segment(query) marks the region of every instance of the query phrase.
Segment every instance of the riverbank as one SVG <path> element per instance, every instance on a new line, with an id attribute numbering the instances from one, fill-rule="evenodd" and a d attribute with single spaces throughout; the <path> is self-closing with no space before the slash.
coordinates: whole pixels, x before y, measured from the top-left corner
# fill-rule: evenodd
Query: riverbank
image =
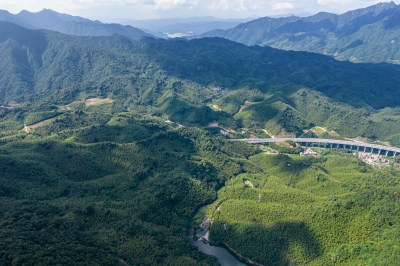
<path id="1" fill-rule="evenodd" d="M 238 252 L 229 246 L 227 243 L 223 242 L 223 246 L 229 250 L 232 253 L 241 261 L 246 262 L 248 264 L 259 266 L 265 266 L 265 265 L 257 263 L 246 257 L 242 255 Z"/>
<path id="2" fill-rule="evenodd" d="M 243 263 L 235 257 L 233 253 L 223 247 L 216 246 L 214 245 L 209 245 L 205 240 L 204 242 L 202 238 L 195 240 L 194 239 L 194 232 L 193 229 L 189 230 L 189 236 L 191 244 L 199 249 L 199 251 L 212 256 L 216 257 L 221 266 L 245 266 L 248 264 Z M 207 231 L 204 235 L 208 234 L 208 230 L 204 230 Z"/>
<path id="3" fill-rule="evenodd" d="M 206 254 L 217 257 L 219 263 L 223 266 L 242 266 L 249 265 L 264 266 L 266 265 L 259 264 L 244 256 L 229 246 L 227 243 L 223 242 L 221 246 L 213 245 L 209 238 L 209 228 L 214 220 L 207 218 L 199 225 L 203 230 L 196 234 L 196 241 L 194 238 L 194 230 L 192 229 L 189 230 L 189 236 L 191 244 L 198 247 L 200 251 Z"/>

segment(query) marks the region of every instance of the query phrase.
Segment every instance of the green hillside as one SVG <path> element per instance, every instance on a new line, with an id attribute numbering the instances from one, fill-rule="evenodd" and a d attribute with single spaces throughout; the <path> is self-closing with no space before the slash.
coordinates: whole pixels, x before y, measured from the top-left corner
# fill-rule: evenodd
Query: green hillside
<path id="1" fill-rule="evenodd" d="M 267 156 L 257 146 L 228 140 L 222 135 L 267 137 L 279 133 L 303 135 L 305 129 L 322 126 L 348 137 L 362 136 L 399 145 L 400 93 L 400 66 L 385 64 L 356 64 L 341 62 L 316 54 L 281 51 L 266 47 L 251 47 L 218 38 L 191 40 L 158 40 L 150 38 L 138 41 L 117 35 L 109 37 L 75 37 L 53 32 L 28 30 L 11 23 L 0 23 L 0 118 L 0 265 L 217 265 L 217 260 L 200 252 L 189 242 L 188 229 L 197 229 L 206 212 L 217 220 L 211 228 L 211 238 L 217 243 L 225 244 L 256 262 L 271 264 L 394 264 L 400 258 L 398 247 L 399 173 L 374 169 L 346 154 L 326 154 L 316 158 L 283 155 Z M 243 184 L 246 178 L 255 188 Z M 220 212 L 214 212 L 220 203 Z"/>
<path id="2" fill-rule="evenodd" d="M 0 64 L 4 70 L 0 74 L 0 100 L 6 108 L 10 102 L 21 104 L 15 109 L 0 108 L 2 122 L 17 120 L 22 123 L 30 113 L 65 111 L 59 108 L 75 102 L 82 102 L 88 97 L 111 98 L 113 102 L 113 111 L 131 110 L 139 113 L 168 118 L 172 121 L 187 125 L 204 126 L 213 121 L 218 121 L 220 125 L 233 129 L 244 127 L 266 128 L 275 134 L 284 131 L 300 135 L 314 125 L 326 126 L 348 137 L 360 136 L 381 139 L 397 145 L 400 141 L 394 129 L 399 117 L 390 115 L 386 109 L 384 117 L 380 115 L 381 109 L 391 108 L 395 114 L 400 100 L 400 67 L 393 65 L 354 64 L 336 61 L 322 55 L 283 51 L 270 48 L 249 47 L 222 39 L 176 40 L 169 41 L 152 39 L 134 41 L 117 35 L 110 37 L 74 37 L 52 32 L 28 30 L 9 23 L 0 23 Z M 343 112 L 351 116 L 356 113 L 350 124 L 343 117 Z M 225 94 L 217 93 L 217 87 L 227 90 Z M 358 120 L 367 123 L 368 127 L 360 125 Z M 215 104 L 219 109 L 211 108 Z M 246 107 L 246 101 L 251 103 Z"/>
<path id="3" fill-rule="evenodd" d="M 225 187 L 218 192 L 218 199 L 204 211 L 215 220 L 211 228 L 211 240 L 229 247 L 258 263 L 265 265 L 286 265 L 290 264 L 307 265 L 373 265 L 377 264 L 396 265 L 400 254 L 398 235 L 399 203 L 398 198 L 399 174 L 375 170 L 355 158 L 331 155 L 314 158 L 302 158 L 284 155 L 270 156 L 259 154 L 249 160 L 264 170 L 256 173 L 241 174 L 229 181 Z M 254 188 L 244 183 L 245 180 L 250 181 Z"/>
<path id="4" fill-rule="evenodd" d="M 69 105 L 48 123 L 24 132 L 17 118 L 0 124 L 0 216 L 2 241 L 0 245 L 1 264 L 89 264 L 112 265 L 127 263 L 133 265 L 216 265 L 216 260 L 197 251 L 189 242 L 188 231 L 192 226 L 196 229 L 205 212 L 215 216 L 216 221 L 211 228 L 211 238 L 218 243 L 224 243 L 246 257 L 264 264 L 285 264 L 295 262 L 299 264 L 374 264 L 382 261 L 392 264 L 398 260 L 398 186 L 399 174 L 375 169 L 354 158 L 334 153 L 316 158 L 306 158 L 259 154 L 261 150 L 246 143 L 232 142 L 214 137 L 203 130 L 189 127 L 180 129 L 175 125 L 162 122 L 160 118 L 145 118 L 133 111 L 121 112 L 110 102 L 89 106 L 76 102 Z M 29 113 L 30 119 L 47 117 L 50 113 Z M 199 212 L 194 222 L 193 217 L 203 205 L 210 205 Z M 377 121 L 385 116 L 384 112 L 373 118 Z M 255 188 L 242 183 L 248 179 Z M 261 193 L 261 203 L 257 202 Z"/>
<path id="5" fill-rule="evenodd" d="M 106 123 L 92 120 L 92 125 L 74 130 L 72 126 L 68 129 L 48 137 L 43 136 L 43 130 L 22 139 L 17 135 L 12 138 L 1 138 L 0 153 L 0 220 L 1 226 L 0 265 L 47 264 L 78 264 L 117 265 L 119 260 L 135 265 L 216 265 L 216 260 L 199 253 L 190 244 L 187 234 L 192 216 L 199 207 L 214 200 L 218 188 L 226 181 L 243 170 L 245 157 L 256 153 L 255 149 L 242 143 L 229 143 L 210 137 L 200 130 L 192 129 L 179 130 L 154 120 L 138 119 L 126 112 L 115 116 Z"/>
<path id="6" fill-rule="evenodd" d="M 227 30 L 215 30 L 202 34 L 201 37 L 221 37 L 248 45 L 270 46 L 276 48 L 288 50 L 314 52 L 332 56 L 337 59 L 355 62 L 377 62 L 400 63 L 399 42 L 399 21 L 400 7 L 393 2 L 388 3 L 380 3 L 370 7 L 351 11 L 339 15 L 322 12 L 309 17 L 298 17 L 292 16 L 285 18 L 260 18 L 237 26 Z"/>

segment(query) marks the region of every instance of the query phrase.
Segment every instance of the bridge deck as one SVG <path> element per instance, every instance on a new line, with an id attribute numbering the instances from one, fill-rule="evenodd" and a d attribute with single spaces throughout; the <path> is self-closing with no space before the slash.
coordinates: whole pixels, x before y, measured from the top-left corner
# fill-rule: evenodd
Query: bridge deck
<path id="1" fill-rule="evenodd" d="M 281 142 L 289 140 L 293 141 L 297 143 L 313 143 L 328 144 L 358 147 L 368 148 L 372 150 L 384 151 L 393 152 L 394 155 L 400 154 L 400 148 L 392 147 L 381 145 L 365 143 L 364 142 L 350 141 L 330 139 L 307 138 L 269 138 L 267 139 L 233 139 L 233 141 L 243 141 L 254 144 L 271 143 Z"/>

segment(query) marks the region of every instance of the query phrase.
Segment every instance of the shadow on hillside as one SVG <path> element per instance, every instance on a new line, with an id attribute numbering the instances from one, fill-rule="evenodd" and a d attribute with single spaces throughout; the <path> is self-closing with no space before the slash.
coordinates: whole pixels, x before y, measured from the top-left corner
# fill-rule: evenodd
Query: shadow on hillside
<path id="1" fill-rule="evenodd" d="M 302 222 L 282 222 L 276 223 L 270 227 L 259 225 L 253 225 L 247 226 L 242 230 L 238 230 L 232 226 L 228 225 L 225 231 L 222 223 L 216 222 L 211 229 L 211 238 L 220 243 L 224 242 L 232 248 L 244 256 L 264 265 L 284 265 L 300 263 L 301 264 L 308 263 L 320 255 L 322 252 L 321 248 L 313 232 Z"/>
<path id="2" fill-rule="evenodd" d="M 280 155 L 273 156 L 266 158 L 269 160 L 266 162 L 262 162 L 268 167 L 278 167 L 281 174 L 298 174 L 302 171 L 311 167 L 316 163 L 320 162 L 323 159 L 319 158 L 309 157 L 304 157 L 300 160 L 295 160 L 288 156 L 283 154 L 278 154 Z"/>
<path id="3" fill-rule="evenodd" d="M 172 76 L 187 79 L 206 86 L 213 84 L 231 89 L 246 88 L 257 88 L 264 93 L 272 93 L 280 91 L 285 95 L 295 92 L 304 87 L 319 91 L 334 99 L 348 104 L 357 108 L 366 104 L 379 109 L 388 106 L 397 106 L 400 95 L 397 89 L 398 87 L 400 66 L 385 64 L 355 64 L 348 62 L 341 62 L 320 54 L 302 52 L 284 51 L 267 47 L 249 47 L 241 44 L 218 38 L 205 38 L 188 41 L 177 39 L 161 42 L 153 40 L 148 40 L 144 52 L 149 55 L 166 71 Z M 381 97 L 377 98 L 378 93 Z"/>
<path id="4" fill-rule="evenodd" d="M 323 158 L 308 157 L 304 157 L 300 160 L 295 160 L 286 155 L 280 154 L 279 155 L 270 157 L 268 163 L 267 167 L 264 169 L 268 169 L 268 167 L 276 167 L 280 170 L 274 174 L 286 180 L 289 185 L 295 187 L 297 183 L 301 181 L 303 178 L 302 172 L 308 169 L 313 168 L 317 170 L 323 171 L 324 173 L 328 174 L 327 170 L 321 166 L 315 167 L 316 164 L 324 160 Z"/>

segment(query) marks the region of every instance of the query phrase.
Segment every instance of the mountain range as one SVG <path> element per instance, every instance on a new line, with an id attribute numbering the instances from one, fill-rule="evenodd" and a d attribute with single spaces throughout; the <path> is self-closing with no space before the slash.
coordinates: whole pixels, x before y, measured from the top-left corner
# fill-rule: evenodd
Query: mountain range
<path id="1" fill-rule="evenodd" d="M 203 126 L 215 121 L 229 128 L 252 127 L 269 128 L 275 135 L 283 131 L 299 135 L 314 125 L 327 126 L 346 136 L 354 137 L 361 136 L 386 140 L 396 145 L 399 141 L 397 111 L 400 100 L 400 66 L 388 64 L 356 64 L 338 61 L 326 56 L 311 53 L 287 51 L 266 47 L 252 47 L 219 38 L 207 38 L 189 41 L 176 39 L 168 40 L 149 38 L 137 41 L 118 35 L 107 37 L 84 37 L 64 35 L 56 32 L 32 30 L 26 29 L 11 23 L 0 22 L 0 66 L 5 70 L 0 73 L 0 102 L 6 105 L 13 101 L 18 103 L 49 108 L 47 102 L 64 106 L 85 96 L 108 97 L 114 100 L 118 107 L 163 116 L 183 124 Z"/>
<path id="2" fill-rule="evenodd" d="M 63 14 L 47 9 L 34 13 L 24 10 L 15 15 L 0 9 L 0 20 L 13 23 L 29 29 L 45 29 L 76 36 L 106 36 L 117 34 L 134 39 L 152 36 L 163 38 L 183 37 L 187 38 L 220 37 L 248 45 L 268 46 L 280 49 L 298 51 L 305 51 L 323 54 L 343 61 L 376 63 L 383 62 L 400 64 L 400 51 L 399 47 L 400 39 L 400 6 L 391 1 L 390 3 L 380 3 L 369 7 L 351 11 L 339 15 L 323 12 L 307 17 L 294 16 L 270 17 L 265 17 L 246 22 L 246 19 L 224 20 L 211 17 L 180 19 L 138 20 L 119 20 L 128 26 L 114 23 L 108 24 L 80 17 Z"/>
<path id="3" fill-rule="evenodd" d="M 44 9 L 38 12 L 31 12 L 24 10 L 17 14 L 12 14 L 5 10 L 0 10 L 0 21 L 11 22 L 26 28 L 33 29 L 44 29 L 56 31 L 66 34 L 80 36 L 107 36 L 117 34 L 135 39 L 145 36 L 150 36 L 152 35 L 131 26 L 125 26 L 118 24 L 105 24 L 98 21 L 94 21 L 81 17 L 62 14 L 49 9 Z"/>
<path id="4" fill-rule="evenodd" d="M 26 28 L 33 29 L 44 29 L 56 31 L 66 34 L 80 36 L 105 36 L 117 34 L 131 38 L 137 38 L 143 36 L 155 36 L 160 38 L 164 38 L 199 35 L 214 29 L 229 29 L 251 19 L 221 19 L 213 17 L 174 18 L 166 19 L 156 19 L 142 20 L 109 18 L 102 18 L 101 21 L 107 21 L 110 23 L 103 23 L 98 20 L 93 21 L 89 19 L 56 12 L 50 9 L 44 9 L 38 12 L 31 12 L 24 10 L 17 14 L 12 14 L 5 10 L 0 10 L 0 21 L 11 22 Z"/>
<path id="5" fill-rule="evenodd" d="M 143 34 L 138 37 L 103 31 L 71 35 L 43 28 L 67 19 L 70 23 L 97 24 L 103 29 L 109 25 L 45 11 L 44 19 L 25 19 L 26 27 L 0 20 L 0 265 L 220 265 L 216 258 L 200 252 L 204 235 L 215 245 L 224 247 L 245 261 L 266 265 L 397 265 L 400 257 L 400 157 L 376 150 L 356 152 L 353 146 L 308 147 L 314 156 L 300 156 L 301 146 L 290 140 L 272 144 L 255 145 L 232 139 L 245 138 L 302 137 L 340 139 L 348 138 L 400 147 L 400 65 L 385 63 L 356 63 L 336 60 L 330 56 L 302 51 L 288 51 L 265 46 L 249 46 L 223 38 L 181 39 L 159 39 Z M 16 16 L 2 12 L 12 20 Z"/>
<path id="6" fill-rule="evenodd" d="M 270 46 L 281 49 L 290 50 L 314 52 L 331 56 L 339 60 L 348 60 L 354 62 L 379 62 L 400 63 L 400 6 L 392 2 L 389 3 L 381 3 L 365 8 L 350 11 L 340 15 L 322 12 L 312 16 L 304 17 L 293 16 L 282 18 L 274 18 L 264 17 L 248 22 L 227 30 L 214 30 L 200 35 L 200 37 L 221 37 L 248 45 Z"/>

